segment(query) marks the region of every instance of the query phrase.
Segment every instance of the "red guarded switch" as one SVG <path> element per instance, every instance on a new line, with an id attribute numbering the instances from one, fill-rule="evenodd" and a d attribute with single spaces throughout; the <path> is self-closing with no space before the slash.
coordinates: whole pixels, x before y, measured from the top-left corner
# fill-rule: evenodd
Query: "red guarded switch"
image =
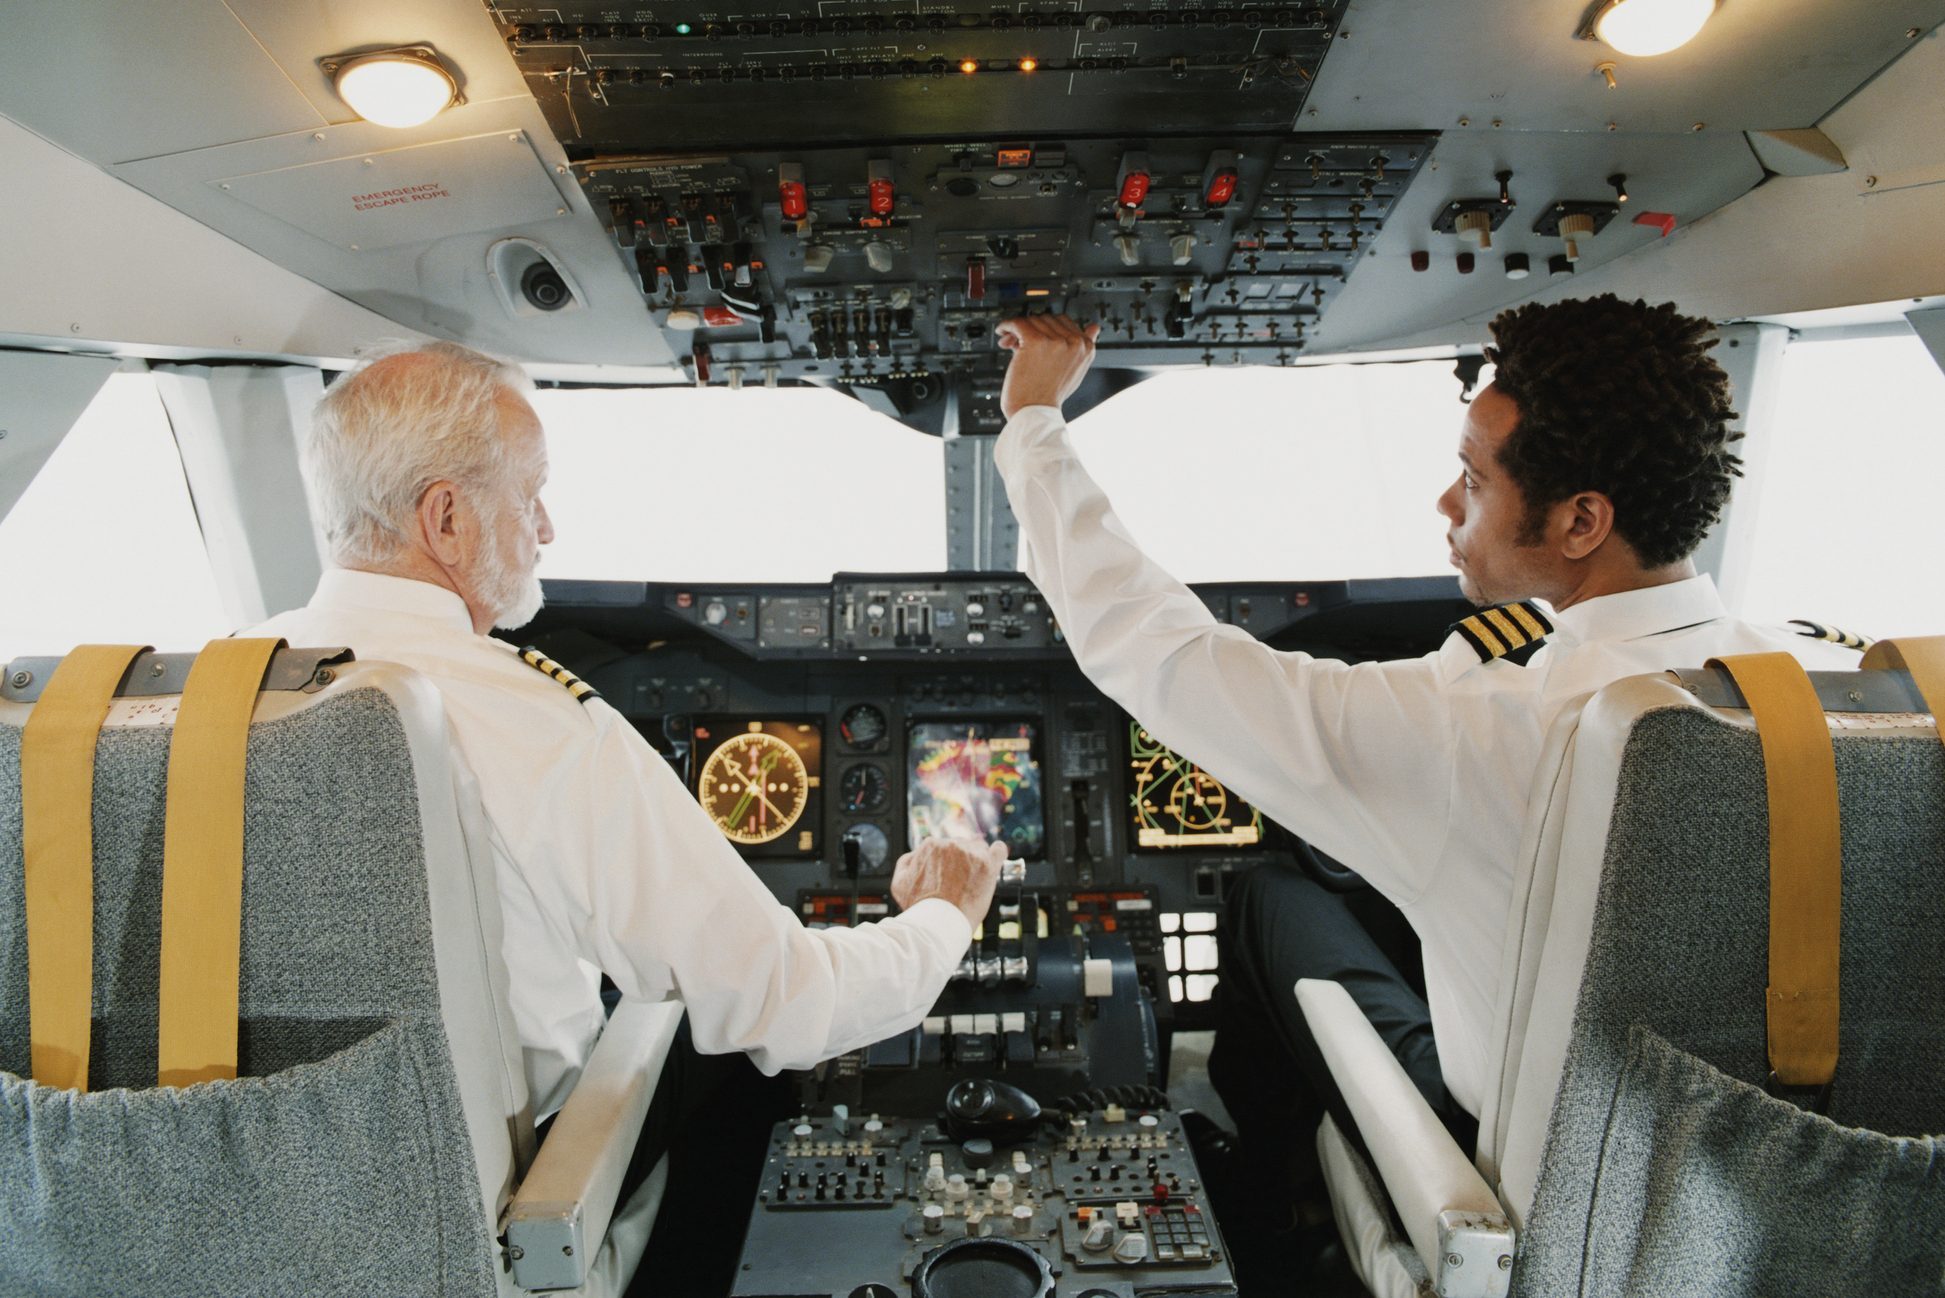
<path id="1" fill-rule="evenodd" d="M 1633 220 L 1634 224 L 1646 226 L 1659 230 L 1661 237 L 1666 237 L 1676 228 L 1677 218 L 1674 214 L 1648 211 L 1643 211 L 1636 214 Z"/>
<path id="2" fill-rule="evenodd" d="M 1235 195 L 1238 182 L 1237 170 L 1226 168 L 1218 171 L 1212 176 L 1205 194 L 1205 205 L 1212 209 L 1226 206 Z"/>
<path id="3" fill-rule="evenodd" d="M 1117 201 L 1119 206 L 1126 208 L 1138 208 L 1148 195 L 1151 182 L 1151 176 L 1146 171 L 1131 171 L 1123 178 Z"/>
<path id="4" fill-rule="evenodd" d="M 808 212 L 807 191 L 800 164 L 785 163 L 779 167 L 779 194 L 782 216 L 787 220 L 797 221 L 802 219 Z"/>
<path id="5" fill-rule="evenodd" d="M 890 161 L 874 160 L 868 164 L 867 190 L 869 211 L 873 216 L 882 218 L 891 216 L 896 207 L 896 197 Z"/>

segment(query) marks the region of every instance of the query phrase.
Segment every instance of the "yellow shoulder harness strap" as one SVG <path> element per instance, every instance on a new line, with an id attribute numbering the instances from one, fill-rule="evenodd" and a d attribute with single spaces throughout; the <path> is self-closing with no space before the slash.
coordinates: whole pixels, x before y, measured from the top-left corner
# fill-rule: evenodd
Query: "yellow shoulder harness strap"
<path id="1" fill-rule="evenodd" d="M 20 763 L 31 1070 L 36 1082 L 53 1088 L 86 1090 L 91 1030 L 93 953 L 93 876 L 92 810 L 96 742 L 118 686 L 143 646 L 92 645 L 77 647 L 61 661 L 21 732 Z"/>
<path id="2" fill-rule="evenodd" d="M 1839 1052 L 1839 963 L 1841 932 L 1841 842 L 1835 757 L 1821 703 L 1803 667 L 1787 653 L 1728 656 L 1710 663 L 1728 670 L 1750 707 L 1761 744 L 1767 784 L 1770 859 L 1769 985 L 1767 995 L 1768 1054 L 1777 1082 L 1794 1087 L 1822 1087 L 1833 1079 Z"/>
<path id="3" fill-rule="evenodd" d="M 1945 738 L 1945 637 L 1921 637 L 1879 641 L 1874 643 L 1860 662 L 1863 669 L 1908 670 L 1940 733 Z"/>
<path id="4" fill-rule="evenodd" d="M 250 718 L 271 657 L 284 643 L 279 639 L 212 640 L 196 658 L 185 686 L 170 749 L 165 827 L 158 1041 L 158 1085 L 179 1086 L 235 1077 L 237 1066 L 245 773 Z"/>

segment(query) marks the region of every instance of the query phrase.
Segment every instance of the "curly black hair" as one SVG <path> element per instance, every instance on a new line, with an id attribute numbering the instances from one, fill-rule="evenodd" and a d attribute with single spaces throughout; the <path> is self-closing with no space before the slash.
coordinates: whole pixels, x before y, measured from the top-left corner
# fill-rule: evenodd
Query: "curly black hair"
<path id="1" fill-rule="evenodd" d="M 1680 314 L 1672 302 L 1654 306 L 1605 294 L 1597 297 L 1523 306 L 1502 313 L 1492 321 L 1494 386 L 1515 403 L 1519 417 L 1497 456 L 1528 502 L 1525 543 L 1537 542 L 1547 507 L 1583 490 L 1603 493 L 1614 505 L 1616 531 L 1648 569 L 1673 564 L 1693 553 L 1722 512 L 1741 461 L 1729 448 L 1741 435 L 1726 426 L 1733 419 L 1727 374 L 1707 352 L 1716 344 L 1711 321 Z"/>

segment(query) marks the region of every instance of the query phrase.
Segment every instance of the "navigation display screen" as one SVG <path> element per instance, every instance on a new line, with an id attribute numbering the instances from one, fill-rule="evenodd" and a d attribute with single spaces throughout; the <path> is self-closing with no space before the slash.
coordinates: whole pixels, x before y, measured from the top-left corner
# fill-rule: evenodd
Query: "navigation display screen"
<path id="1" fill-rule="evenodd" d="M 1131 818 L 1137 850 L 1256 847 L 1264 840 L 1262 814 L 1206 772 L 1153 738 L 1139 723 L 1130 722 Z"/>
<path id="2" fill-rule="evenodd" d="M 974 721 L 915 724 L 910 731 L 910 778 L 908 782 L 909 839 L 914 845 L 930 836 L 1006 842 L 1013 853 L 1027 859 L 1043 855 L 1046 834 L 1041 770 L 1037 755 L 1037 729 L 1031 723 Z"/>

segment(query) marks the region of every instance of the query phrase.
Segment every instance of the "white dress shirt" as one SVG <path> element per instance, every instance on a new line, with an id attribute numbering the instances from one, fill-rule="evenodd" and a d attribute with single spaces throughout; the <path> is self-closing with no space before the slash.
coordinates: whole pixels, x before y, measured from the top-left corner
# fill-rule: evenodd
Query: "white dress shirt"
<path id="1" fill-rule="evenodd" d="M 1731 618 L 1707 576 L 1593 599 L 1550 614 L 1556 628 L 1525 667 L 1503 659 L 1486 662 L 1455 632 L 1438 651 L 1417 659 L 1352 665 L 1271 649 L 1241 629 L 1217 623 L 1199 597 L 1142 554 L 1074 452 L 1058 409 L 1038 405 L 1018 412 L 999 440 L 994 455 L 1020 528 L 1021 566 L 1047 600 L 1085 673 L 1157 738 L 1202 766 L 1273 818 L 1358 872 L 1406 914 L 1422 943 L 1431 1017 L 1447 1088 L 1470 1113 L 1479 1109 L 1517 852 L 1546 732 L 1557 718 L 1613 679 L 1670 668 L 1699 666 L 1718 654 L 1787 650 L 1814 668 L 1855 668 L 1856 653 L 1786 632 L 1764 630 Z"/>
<path id="2" fill-rule="evenodd" d="M 605 971 L 628 997 L 683 1000 L 696 1049 L 704 1053 L 747 1052 L 764 1072 L 805 1067 L 911 1028 L 929 1011 L 970 943 L 972 927 L 955 905 L 934 897 L 884 922 L 847 929 L 808 930 L 791 909 L 777 901 L 723 837 L 669 767 L 622 715 L 598 698 L 578 703 L 561 684 L 520 660 L 513 645 L 475 633 L 463 600 L 437 585 L 357 571 L 328 570 L 308 606 L 277 616 L 249 634 L 281 636 L 295 646 L 349 645 L 359 658 L 399 663 L 425 674 L 442 695 L 457 753 L 476 779 L 490 828 L 504 922 L 512 1004 L 537 1117 L 556 1110 L 572 1088 L 603 1023 L 597 973 Z"/>

